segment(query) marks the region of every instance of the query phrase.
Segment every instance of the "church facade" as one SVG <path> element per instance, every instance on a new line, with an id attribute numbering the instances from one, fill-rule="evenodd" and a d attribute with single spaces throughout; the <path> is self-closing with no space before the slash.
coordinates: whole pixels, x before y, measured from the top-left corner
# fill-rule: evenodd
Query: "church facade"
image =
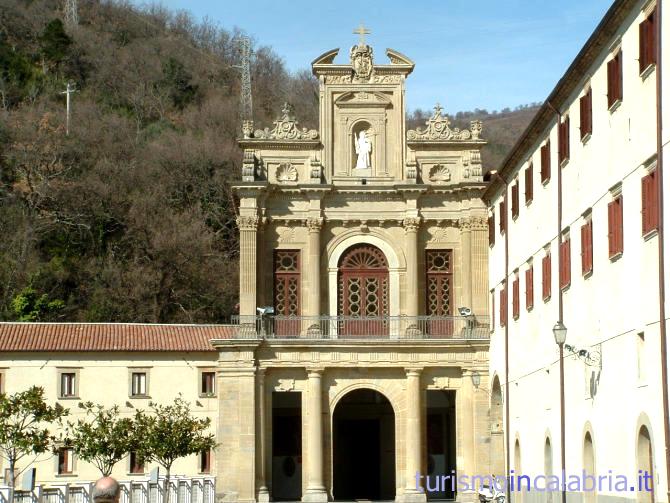
<path id="1" fill-rule="evenodd" d="M 319 129 L 301 128 L 288 103 L 272 127 L 257 129 L 246 121 L 240 145 L 244 152 L 242 180 L 235 188 L 240 200 L 240 316 L 235 335 L 211 342 L 219 352 L 218 369 L 219 410 L 216 459 L 218 497 L 225 501 L 313 501 L 368 499 L 424 501 L 428 498 L 473 498 L 472 494 L 457 494 L 448 486 L 424 493 L 417 485 L 417 476 L 434 475 L 503 473 L 500 425 L 490 423 L 488 381 L 487 210 L 481 199 L 484 189 L 481 160 L 482 124 L 474 120 L 468 129 L 453 128 L 439 106 L 423 128 L 406 130 L 404 88 L 415 64 L 399 52 L 387 49 L 388 63 L 375 63 L 373 49 L 362 40 L 350 50 L 348 64 L 336 64 L 337 48 L 316 58 L 311 66 L 319 82 Z"/>

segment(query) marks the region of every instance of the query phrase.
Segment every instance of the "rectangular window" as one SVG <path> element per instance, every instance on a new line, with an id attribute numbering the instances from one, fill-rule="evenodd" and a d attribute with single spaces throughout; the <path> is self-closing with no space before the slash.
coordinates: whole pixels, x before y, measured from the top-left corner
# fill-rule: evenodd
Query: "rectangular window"
<path id="1" fill-rule="evenodd" d="M 562 165 L 569 160 L 570 154 L 570 150 L 569 127 L 570 123 L 569 116 L 565 116 L 559 125 L 558 133 L 559 135 L 559 164 Z"/>
<path id="2" fill-rule="evenodd" d="M 489 246 L 493 246 L 495 243 L 495 218 L 494 214 L 491 214 L 488 218 L 488 230 Z"/>
<path id="3" fill-rule="evenodd" d="M 641 183 L 642 195 L 642 234 L 646 235 L 658 229 L 658 191 L 657 170 L 655 169 L 641 179 Z"/>
<path id="4" fill-rule="evenodd" d="M 202 450 L 199 455 L 199 472 L 206 474 L 211 473 L 211 450 Z"/>
<path id="5" fill-rule="evenodd" d="M 560 288 L 563 289 L 567 288 L 570 284 L 571 280 L 571 257 L 570 240 L 567 235 L 560 244 L 560 248 L 559 253 L 560 257 L 560 272 L 559 276 L 560 282 Z"/>
<path id="6" fill-rule="evenodd" d="M 136 370 L 131 372 L 131 393 L 130 393 L 132 397 L 146 397 L 148 394 L 148 375 L 147 371 L 141 370 Z"/>
<path id="7" fill-rule="evenodd" d="M 541 147 L 541 182 L 544 183 L 548 182 L 551 176 L 551 165 L 550 142 L 548 139 L 544 146 Z"/>
<path id="8" fill-rule="evenodd" d="M 582 142 L 583 141 L 592 133 L 593 126 L 592 121 L 592 90 L 590 87 L 587 92 L 580 98 L 580 129 Z"/>
<path id="9" fill-rule="evenodd" d="M 214 371 L 202 370 L 200 373 L 200 396 L 205 397 L 210 397 L 214 396 L 215 392 L 215 385 L 216 375 Z"/>
<path id="10" fill-rule="evenodd" d="M 607 68 L 608 102 L 608 108 L 612 108 L 615 104 L 623 99 L 623 85 L 622 62 L 622 52 L 620 49 L 608 63 Z"/>
<path id="11" fill-rule="evenodd" d="M 140 459 L 139 455 L 135 451 L 131 451 L 129 455 L 129 470 L 131 474 L 142 474 L 145 472 L 144 463 Z"/>
<path id="12" fill-rule="evenodd" d="M 525 277 L 526 287 L 525 294 L 525 298 L 526 308 L 528 311 L 532 310 L 534 303 L 534 289 L 533 266 L 531 262 L 526 270 Z"/>
<path id="13" fill-rule="evenodd" d="M 426 290 L 426 314 L 434 319 L 429 319 L 427 328 L 430 335 L 450 335 L 453 331 L 453 323 L 450 318 L 441 318 L 453 315 L 454 307 L 452 300 L 453 296 L 453 254 L 451 249 L 444 250 L 426 250 L 425 258 Z"/>
<path id="14" fill-rule="evenodd" d="M 533 199 L 533 165 L 532 163 L 525 169 L 525 200 L 526 204 L 530 203 Z"/>
<path id="15" fill-rule="evenodd" d="M 496 310 L 495 303 L 495 289 L 494 289 L 490 291 L 491 305 L 491 330 L 493 331 L 495 327 L 495 321 L 496 323 L 495 314 Z"/>
<path id="16" fill-rule="evenodd" d="M 59 377 L 60 382 L 59 385 L 59 398 L 72 398 L 77 396 L 76 376 L 76 372 L 72 371 L 61 371 Z"/>
<path id="17" fill-rule="evenodd" d="M 301 315 L 301 296 L 300 251 L 279 249 L 274 251 L 274 313 L 280 317 L 297 316 Z M 293 336 L 299 334 L 301 321 L 296 319 L 277 319 L 274 323 L 274 328 L 276 335 Z"/>
<path id="18" fill-rule="evenodd" d="M 551 254 L 547 253 L 545 257 L 543 257 L 542 262 L 542 295 L 544 301 L 548 301 L 551 296 Z"/>
<path id="19" fill-rule="evenodd" d="M 520 312 L 519 286 L 519 279 L 518 274 L 513 281 L 513 317 L 515 320 L 519 318 Z"/>
<path id="20" fill-rule="evenodd" d="M 655 8 L 649 15 L 639 26 L 639 71 L 641 75 L 648 67 L 656 63 L 657 42 L 656 39 L 656 18 L 657 8 Z"/>
<path id="21" fill-rule="evenodd" d="M 581 226 L 581 248 L 582 270 L 582 275 L 590 274 L 593 270 L 593 235 L 592 220 L 589 220 Z"/>
<path id="22" fill-rule="evenodd" d="M 507 319 L 507 299 L 506 282 L 502 282 L 502 287 L 499 293 L 500 297 L 500 308 L 499 306 L 500 311 L 499 315 L 500 319 L 500 326 L 503 327 L 506 325 Z"/>
<path id="23" fill-rule="evenodd" d="M 519 186 L 518 181 L 511 187 L 512 203 L 512 217 L 514 218 L 518 217 L 519 213 Z"/>
<path id="24" fill-rule="evenodd" d="M 499 207 L 499 231 L 501 234 L 505 232 L 506 228 L 506 219 L 507 221 L 506 208 L 505 201 L 504 200 L 500 202 Z"/>
<path id="25" fill-rule="evenodd" d="M 73 449 L 65 447 L 58 448 L 58 475 L 66 475 L 73 474 L 74 470 L 74 466 Z"/>
<path id="26" fill-rule="evenodd" d="M 0 394 L 5 393 L 5 375 L 4 371 L 0 370 Z"/>
<path id="27" fill-rule="evenodd" d="M 611 259 L 623 254 L 623 199 L 621 194 L 608 204 L 608 227 L 609 249 L 609 258 Z"/>

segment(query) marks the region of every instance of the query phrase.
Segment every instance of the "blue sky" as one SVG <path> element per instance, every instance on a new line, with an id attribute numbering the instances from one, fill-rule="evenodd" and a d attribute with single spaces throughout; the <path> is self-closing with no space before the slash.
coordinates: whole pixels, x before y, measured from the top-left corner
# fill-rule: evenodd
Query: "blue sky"
<path id="1" fill-rule="evenodd" d="M 391 47 L 413 59 L 417 66 L 407 82 L 407 109 L 431 108 L 437 100 L 450 112 L 480 108 L 495 110 L 537 101 L 543 101 L 567 68 L 611 4 L 613 0 L 425 0 L 421 1 L 381 0 L 336 1 L 276 0 L 161 0 L 166 7 L 190 11 L 197 18 L 207 17 L 224 28 L 240 27 L 260 44 L 272 46 L 291 70 L 306 69 L 315 57 L 332 48 L 341 47 L 337 62 L 346 62 L 349 47 L 358 40 L 352 32 L 362 21 L 372 32 L 367 41 L 374 47 L 376 62 L 386 62 L 385 49 Z"/>

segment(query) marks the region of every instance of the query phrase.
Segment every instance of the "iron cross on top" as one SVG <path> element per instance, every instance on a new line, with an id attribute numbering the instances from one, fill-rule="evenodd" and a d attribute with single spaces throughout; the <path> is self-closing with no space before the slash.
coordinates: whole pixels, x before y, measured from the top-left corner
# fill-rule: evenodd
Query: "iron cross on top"
<path id="1" fill-rule="evenodd" d="M 358 34 L 360 38 L 359 43 L 359 45 L 364 46 L 365 44 L 365 35 L 370 34 L 372 33 L 369 29 L 365 28 L 364 24 L 361 22 L 358 28 L 353 31 L 354 34 Z"/>

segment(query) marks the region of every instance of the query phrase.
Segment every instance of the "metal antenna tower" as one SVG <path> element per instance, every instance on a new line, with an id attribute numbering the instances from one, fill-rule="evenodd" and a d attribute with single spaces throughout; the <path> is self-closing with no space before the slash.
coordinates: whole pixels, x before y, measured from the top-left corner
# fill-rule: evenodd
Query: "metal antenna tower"
<path id="1" fill-rule="evenodd" d="M 79 21 L 78 16 L 78 9 L 77 0 L 64 0 L 65 2 L 64 16 L 65 20 L 65 26 L 72 27 L 77 26 Z"/>
<path id="2" fill-rule="evenodd" d="M 241 71 L 241 86 L 240 109 L 240 113 L 243 124 L 243 129 L 245 132 L 245 136 L 248 136 L 246 132 L 249 128 L 253 128 L 253 117 L 251 79 L 250 62 L 251 64 L 251 42 L 249 37 L 243 35 L 238 38 L 240 57 L 240 65 L 235 66 Z"/>

